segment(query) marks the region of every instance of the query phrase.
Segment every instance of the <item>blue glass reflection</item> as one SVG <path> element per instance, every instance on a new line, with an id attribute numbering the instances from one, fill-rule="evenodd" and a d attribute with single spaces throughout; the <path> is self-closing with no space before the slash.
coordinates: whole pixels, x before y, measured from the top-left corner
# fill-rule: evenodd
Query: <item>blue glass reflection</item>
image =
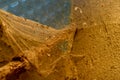
<path id="1" fill-rule="evenodd" d="M 5 10 L 15 14 L 16 15 L 21 16 L 26 18 L 31 19 L 46 25 L 51 26 L 55 28 L 60 28 L 64 25 L 65 25 L 69 23 L 69 19 L 71 6 L 71 1 L 69 0 L 0 0 L 0 8 L 4 9 Z"/>

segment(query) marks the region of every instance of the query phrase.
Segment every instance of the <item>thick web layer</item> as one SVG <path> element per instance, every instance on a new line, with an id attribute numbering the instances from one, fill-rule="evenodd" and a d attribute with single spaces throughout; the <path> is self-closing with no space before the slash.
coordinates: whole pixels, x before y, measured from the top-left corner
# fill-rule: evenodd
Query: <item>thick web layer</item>
<path id="1" fill-rule="evenodd" d="M 25 18 L 31 19 L 33 20 L 49 26 L 51 26 L 55 28 L 62 28 L 64 24 L 65 25 L 68 24 L 70 20 L 69 19 L 70 14 L 71 2 L 70 0 L 0 0 L 0 8 L 15 14 L 16 15 L 21 16 Z"/>

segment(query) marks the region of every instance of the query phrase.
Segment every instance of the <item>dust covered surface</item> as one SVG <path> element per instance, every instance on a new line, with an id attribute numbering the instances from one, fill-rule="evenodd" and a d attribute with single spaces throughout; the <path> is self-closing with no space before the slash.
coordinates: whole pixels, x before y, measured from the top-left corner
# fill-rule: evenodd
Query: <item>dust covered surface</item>
<path id="1" fill-rule="evenodd" d="M 73 10 L 74 22 L 75 22 L 77 27 L 78 27 L 75 37 L 74 41 L 73 46 L 72 54 L 84 55 L 84 58 L 81 59 L 77 58 L 73 58 L 74 62 L 77 67 L 78 74 L 79 78 L 79 80 L 120 80 L 120 39 L 120 0 L 74 0 L 73 3 Z"/>
<path id="2" fill-rule="evenodd" d="M 28 70 L 24 73 L 20 75 L 19 80 L 120 80 L 120 53 L 119 51 L 120 45 L 120 1 L 118 0 L 111 0 L 107 1 L 103 0 L 73 0 L 72 13 L 72 22 L 76 25 L 72 25 L 72 27 L 77 27 L 75 34 L 70 31 L 71 32 L 70 36 L 66 30 L 61 31 L 63 32 L 58 32 L 56 36 L 63 35 L 65 36 L 54 38 L 53 34 L 54 35 L 55 35 L 57 31 L 53 29 L 45 29 L 44 31 L 48 30 L 48 31 L 53 38 L 50 38 L 50 40 L 45 40 L 48 39 L 48 33 L 45 34 L 46 38 L 43 38 L 43 43 L 47 41 L 47 47 L 43 45 L 41 46 L 43 47 L 37 46 L 38 42 L 34 44 L 29 45 L 30 48 L 32 46 L 30 45 L 40 47 L 40 51 L 39 52 L 39 48 L 34 48 L 26 52 L 31 52 L 30 55 L 25 55 L 32 64 L 32 68 Z M 39 41 L 42 37 L 40 38 L 36 38 L 37 41 Z M 9 48 L 11 52 L 15 51 L 10 48 Z M 1 47 L 2 48 L 3 43 L 0 43 Z M 42 53 L 41 55 L 37 54 L 38 52 Z M 1 33 L 2 35 L 2 30 L 0 30 L 0 35 Z M 35 56 L 39 56 L 40 58 L 39 59 Z M 3 52 L 7 54 L 6 50 Z M 29 47 L 23 48 L 25 49 Z M 13 53 L 17 54 L 16 52 Z M 73 39 L 74 36 L 74 41 Z M 50 43 L 53 42 L 52 44 Z M 60 54 L 63 53 L 62 55 Z M 50 63 L 53 62 L 52 64 Z M 1 39 L 1 35 L 0 36 Z"/>
<path id="3" fill-rule="evenodd" d="M 60 78 L 61 79 L 65 79 L 69 80 L 70 79 L 77 80 L 78 78 L 77 74 L 76 73 L 76 68 L 71 60 L 70 56 L 72 56 L 68 53 L 70 53 L 74 36 L 76 29 L 76 28 L 74 25 L 74 24 L 67 25 L 66 28 L 59 30 L 54 29 L 48 26 L 40 24 L 36 22 L 30 20 L 15 16 L 15 15 L 9 13 L 2 10 L 0 10 L 0 17 L 1 25 L 0 29 L 1 33 L 1 37 L 0 38 L 1 42 L 0 44 L 2 49 L 1 51 L 1 55 L 3 54 L 5 59 L 1 60 L 0 75 L 0 79 L 3 80 L 9 80 L 10 78 L 15 80 L 18 79 L 22 80 L 31 79 L 37 80 L 54 79 Z M 5 62 L 2 60 L 6 60 L 7 62 L 6 64 L 2 64 Z M 16 65 L 17 62 L 15 61 L 19 61 L 21 62 Z M 29 64 L 30 69 L 26 68 Z M 28 74 L 28 77 L 24 77 L 24 76 Z M 1 56 L 0 58 L 2 59 L 3 57 Z M 24 62 L 25 62 L 25 64 L 21 64 Z M 22 68 L 19 68 L 19 64 L 20 66 Z M 25 67 L 25 69 L 26 70 L 22 69 Z M 28 62 L 30 63 L 26 63 L 26 61 Z M 14 66 L 16 67 L 14 70 Z M 36 77 L 37 75 L 38 77 L 38 78 Z M 62 75 L 57 75 L 60 74 Z"/>

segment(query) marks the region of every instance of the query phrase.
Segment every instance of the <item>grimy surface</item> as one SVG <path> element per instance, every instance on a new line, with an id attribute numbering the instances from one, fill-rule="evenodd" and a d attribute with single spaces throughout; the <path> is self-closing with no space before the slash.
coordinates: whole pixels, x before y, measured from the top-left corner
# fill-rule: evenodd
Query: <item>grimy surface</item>
<path id="1" fill-rule="evenodd" d="M 71 1 L 69 0 L 0 0 L 0 8 L 7 11 L 12 13 L 18 16 L 19 16 L 33 20 L 49 26 L 51 26 L 57 29 L 64 27 L 62 26 L 68 24 L 69 24 L 69 19 L 71 7 Z"/>
<path id="2" fill-rule="evenodd" d="M 14 15 L 9 13 L 2 10 L 0 10 L 0 55 L 0 80 L 18 80 L 16 79 L 24 80 L 28 79 L 29 80 L 40 80 L 51 79 L 56 79 L 59 77 L 59 79 L 64 79 L 68 78 L 73 79 L 77 79 L 76 72 L 76 68 L 71 70 L 71 68 L 73 68 L 75 67 L 73 63 L 70 58 L 70 53 L 74 36 L 76 29 L 76 28 L 74 25 L 74 24 L 67 25 L 64 29 L 58 30 L 52 28 L 48 26 L 44 25 L 38 23 L 24 18 L 18 17 Z M 61 72 L 63 70 L 62 75 L 65 75 L 62 77 L 57 74 L 60 74 Z M 26 68 L 27 66 L 28 64 L 30 68 Z M 28 73 L 28 77 L 23 77 L 27 75 Z M 21 73 L 26 72 L 23 74 Z M 39 78 L 35 77 L 38 76 Z M 62 62 L 62 63 L 59 62 L 63 61 Z M 33 75 L 35 75 L 35 76 L 31 76 Z M 64 67 L 59 67 L 62 66 Z M 19 75 L 22 74 L 21 76 Z M 58 70 L 57 68 L 58 66 Z"/>
<path id="3" fill-rule="evenodd" d="M 81 59 L 73 58 L 74 62 L 77 67 L 79 76 L 79 80 L 120 80 L 120 0 L 73 0 L 73 13 L 74 21 L 75 23 L 78 28 L 76 33 L 73 45 L 72 53 L 75 54 L 84 55 L 85 57 Z"/>
<path id="4" fill-rule="evenodd" d="M 48 46 L 48 47 L 52 49 L 52 51 L 46 50 L 45 51 L 48 51 L 45 55 L 43 50 L 41 50 L 43 54 L 38 56 L 44 56 L 38 59 L 40 59 L 40 64 L 38 64 L 37 59 L 35 54 L 29 53 L 32 55 L 25 55 L 28 59 L 33 65 L 32 69 L 26 71 L 22 74 L 20 75 L 19 80 L 120 80 L 120 0 L 72 0 L 73 5 L 72 8 L 72 21 L 75 25 L 71 26 L 73 27 L 77 27 L 77 30 L 74 37 L 73 44 L 71 50 L 71 52 L 69 52 L 70 56 L 69 55 L 60 57 L 59 56 L 60 53 L 58 52 L 58 47 L 54 48 L 55 46 L 56 44 L 53 45 L 53 48 Z M 59 48 L 64 51 L 66 44 L 64 44 L 64 45 Z M 51 67 L 51 61 L 55 61 L 55 65 Z M 67 40 L 70 40 L 69 35 L 70 34 L 66 35 Z M 8 53 L 10 52 L 4 49 L 4 53 Z M 4 47 L 12 51 L 9 47 L 9 46 Z M 49 28 L 47 27 L 48 29 L 44 28 L 41 29 L 45 29 L 45 33 Z M 2 47 L 5 44 L 0 43 Z M 55 55 L 46 54 L 50 52 L 50 53 Z M 37 49 L 33 50 L 32 48 L 33 52 L 37 50 L 38 51 Z M 59 59 L 55 60 L 57 56 L 58 58 Z M 0 33 L 0 39 L 2 36 Z M 54 49 L 57 50 L 55 53 Z M 47 62 L 46 59 L 50 60 Z M 54 41 L 54 39 L 50 41 Z M 51 46 L 50 42 L 48 42 Z M 62 34 L 62 32 L 59 33 Z M 62 39 L 62 38 L 63 37 L 59 38 Z M 54 54 L 57 53 L 57 55 Z M 3 29 L 1 32 L 2 33 Z M 43 71 L 41 70 L 44 69 Z"/>

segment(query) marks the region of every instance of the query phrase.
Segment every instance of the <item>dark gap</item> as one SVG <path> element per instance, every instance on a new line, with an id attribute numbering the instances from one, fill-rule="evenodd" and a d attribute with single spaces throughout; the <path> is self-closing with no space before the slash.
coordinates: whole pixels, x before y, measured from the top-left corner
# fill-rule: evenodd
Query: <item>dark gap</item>
<path id="1" fill-rule="evenodd" d="M 14 58 L 13 56 L 12 61 L 18 61 L 23 62 L 23 59 L 19 56 L 15 57 Z"/>
<path id="2" fill-rule="evenodd" d="M 25 72 L 26 72 L 26 71 L 25 67 L 21 67 L 13 71 L 12 72 L 12 73 L 7 75 L 6 78 L 6 80 L 18 80 L 20 75 L 21 74 Z"/>
<path id="3" fill-rule="evenodd" d="M 3 33 L 2 23 L 1 25 L 0 23 L 0 39 L 2 37 Z"/>

